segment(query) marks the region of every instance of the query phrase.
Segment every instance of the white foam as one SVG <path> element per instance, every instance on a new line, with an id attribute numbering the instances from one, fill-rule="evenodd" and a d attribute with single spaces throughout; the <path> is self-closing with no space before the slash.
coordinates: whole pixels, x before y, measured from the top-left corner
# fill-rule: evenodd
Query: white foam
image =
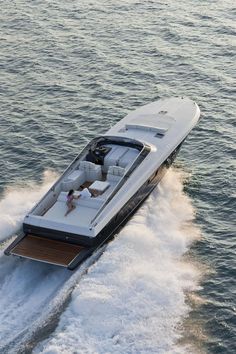
<path id="1" fill-rule="evenodd" d="M 2 199 L 0 201 L 0 213 L 1 217 L 0 230 L 0 241 L 4 240 L 18 230 L 21 224 L 25 215 L 33 206 L 45 193 L 49 189 L 56 177 L 55 173 L 49 171 L 45 171 L 43 178 L 43 180 L 41 184 L 32 183 L 28 182 L 25 186 L 7 188 L 4 192 Z"/>
<path id="2" fill-rule="evenodd" d="M 180 172 L 170 171 L 166 176 L 159 188 L 158 193 L 154 192 L 145 204 L 120 233 L 116 239 L 108 245 L 106 251 L 96 264 L 89 269 L 88 273 L 73 291 L 71 303 L 61 317 L 58 327 L 48 340 L 42 343 L 35 349 L 36 353 L 42 352 L 46 354 L 93 353 L 185 353 L 185 348 L 176 344 L 181 335 L 180 326 L 189 309 L 185 301 L 185 291 L 190 291 L 196 288 L 198 275 L 196 269 L 190 264 L 184 262 L 182 256 L 187 250 L 192 241 L 199 236 L 199 231 L 193 226 L 194 210 L 189 199 L 183 192 L 183 177 Z"/>
<path id="3" fill-rule="evenodd" d="M 32 341 L 32 339 L 45 324 L 51 321 L 52 315 L 55 315 L 66 300 L 72 289 L 92 262 L 99 257 L 103 249 L 101 249 L 91 257 L 74 273 L 62 268 L 50 265 L 19 258 L 20 257 L 8 257 L 4 255 L 3 250 L 4 246 L 13 240 L 9 240 L 1 244 L 0 257 L 0 352 L 9 353 L 24 352 L 25 346 Z M 33 205 L 50 187 L 53 181 L 56 177 L 56 174 L 46 170 L 42 183 L 38 185 L 34 183 L 27 183 L 24 188 L 15 187 L 6 189 L 3 198 L 0 203 L 0 214 L 3 221 L 0 226 L 1 240 L 8 237 L 19 228 L 21 222 L 25 214 Z"/>
<path id="4" fill-rule="evenodd" d="M 100 255 L 104 251 L 101 249 L 86 261 L 75 273 L 62 268 L 28 260 L 19 260 L 19 258 L 7 257 L 0 255 L 0 271 L 1 277 L 0 300 L 0 352 L 11 354 L 18 352 L 25 352 L 25 346 L 38 336 L 38 331 L 51 321 L 53 316 L 58 313 L 75 285 L 76 285 L 87 269 Z"/>
<path id="5" fill-rule="evenodd" d="M 31 327 L 33 324 L 34 319 L 38 317 L 43 309 L 46 309 L 50 298 L 54 296 L 59 285 L 63 284 L 67 276 L 66 271 L 62 272 L 58 267 L 57 269 L 42 264 L 25 260 L 22 262 L 12 257 L 8 258 L 6 263 L 2 261 L 7 257 L 2 257 L 1 262 L 0 269 L 2 277 L 0 293 L 0 306 L 1 310 L 0 317 L 0 349 L 4 347 L 15 338 L 23 336 L 25 330 Z"/>

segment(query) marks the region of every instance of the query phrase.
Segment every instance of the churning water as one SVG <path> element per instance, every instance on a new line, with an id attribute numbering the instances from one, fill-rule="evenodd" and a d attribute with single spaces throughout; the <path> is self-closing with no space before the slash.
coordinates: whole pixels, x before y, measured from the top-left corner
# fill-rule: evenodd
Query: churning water
<path id="1" fill-rule="evenodd" d="M 181 2 L 167 1 L 114 0 L 106 1 L 36 1 L 17 0 L 10 2 L 1 1 L 0 24 L 0 108 L 0 164 L 1 168 L 0 191 L 0 238 L 2 250 L 12 239 L 26 213 L 86 143 L 97 134 L 101 134 L 131 110 L 161 97 L 172 96 L 187 96 L 199 103 L 203 118 L 184 144 L 173 169 L 169 171 L 158 188 L 115 239 L 73 273 L 56 267 L 11 257 L 0 256 L 0 353 L 7 353 L 134 353 L 235 353 L 236 322 L 235 305 L 236 288 L 235 279 L 235 210 L 236 206 L 235 179 L 235 23 L 236 7 L 232 0 L 197 1 L 185 0 Z"/>

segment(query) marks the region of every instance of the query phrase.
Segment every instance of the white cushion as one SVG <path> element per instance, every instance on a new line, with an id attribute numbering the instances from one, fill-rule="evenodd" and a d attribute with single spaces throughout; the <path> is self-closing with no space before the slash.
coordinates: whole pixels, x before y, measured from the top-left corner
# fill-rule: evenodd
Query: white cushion
<path id="1" fill-rule="evenodd" d="M 69 193 L 65 192 L 61 192 L 58 197 L 57 200 L 58 201 L 65 202 L 66 204 L 67 198 L 67 194 Z"/>
<path id="2" fill-rule="evenodd" d="M 87 161 L 81 161 L 79 165 L 79 170 L 81 170 L 85 172 L 86 176 L 86 180 L 92 182 L 90 181 L 100 180 L 102 176 L 102 174 L 101 165 L 97 165 L 91 162 Z"/>
<path id="3" fill-rule="evenodd" d="M 98 166 L 98 169 L 94 170 L 86 171 L 86 180 L 90 182 L 92 182 L 96 180 L 101 180 L 102 177 L 101 166 Z"/>
<path id="4" fill-rule="evenodd" d="M 78 170 L 76 170 L 72 172 L 62 181 L 62 190 L 67 191 L 68 191 L 71 189 L 77 189 L 85 180 L 85 172 Z"/>
<path id="5" fill-rule="evenodd" d="M 76 201 L 76 205 L 79 206 L 84 206 L 89 208 L 98 209 L 99 209 L 103 202 L 103 200 L 99 199 L 95 197 L 96 198 L 84 199 L 80 198 Z"/>
<path id="6" fill-rule="evenodd" d="M 83 173 L 82 171 L 78 170 L 74 170 L 73 172 L 68 175 L 67 179 L 72 180 L 73 180 L 73 181 L 78 179 Z"/>
<path id="7" fill-rule="evenodd" d="M 83 190 L 79 192 L 80 198 L 83 199 L 89 199 L 93 196 L 92 195 L 88 189 L 89 188 L 84 188 Z"/>
<path id="8" fill-rule="evenodd" d="M 122 179 L 122 177 L 117 175 L 109 174 L 107 174 L 107 180 L 110 182 L 116 183 Z"/>
<path id="9" fill-rule="evenodd" d="M 114 166 L 119 164 L 119 161 L 128 149 L 127 147 L 120 146 L 116 146 L 111 148 L 113 149 L 105 156 L 104 163 L 104 170 L 107 171 L 109 166 Z"/>
<path id="10" fill-rule="evenodd" d="M 76 199 L 73 201 L 75 204 L 75 205 L 79 206 L 79 205 L 92 208 L 99 208 L 104 201 L 104 200 L 98 197 L 88 198 L 82 196 L 78 199 Z M 57 202 L 62 202 L 66 207 L 67 195 L 68 193 L 66 192 L 61 192 L 58 197 L 57 200 Z M 76 192 L 74 195 L 76 196 L 83 193 L 85 190 L 81 191 L 83 192 Z M 51 213 L 46 213 L 49 214 Z"/>
<path id="11" fill-rule="evenodd" d="M 139 153 L 138 151 L 133 149 L 129 149 L 122 157 L 119 161 L 119 166 L 124 168 L 125 167 L 126 167 L 131 164 L 132 164 L 132 163 L 138 155 Z"/>
<path id="12" fill-rule="evenodd" d="M 108 170 L 108 171 L 109 176 L 111 174 L 115 176 L 123 176 L 125 172 L 125 169 L 123 167 L 117 166 L 110 166 Z"/>
<path id="13" fill-rule="evenodd" d="M 96 180 L 90 187 L 90 188 L 102 193 L 103 192 L 109 187 L 109 182 L 105 181 L 98 181 Z"/>
<path id="14" fill-rule="evenodd" d="M 87 161 L 81 161 L 79 165 L 79 170 L 88 171 L 88 170 L 92 170 L 97 166 L 99 166 L 94 164 L 94 163 Z"/>

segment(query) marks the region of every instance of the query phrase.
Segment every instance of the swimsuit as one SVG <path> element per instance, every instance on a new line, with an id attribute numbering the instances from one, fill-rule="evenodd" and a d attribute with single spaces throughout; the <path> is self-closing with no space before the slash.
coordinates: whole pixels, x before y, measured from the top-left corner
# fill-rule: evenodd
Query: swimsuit
<path id="1" fill-rule="evenodd" d="M 66 201 L 67 206 L 73 206 L 73 202 L 72 204 L 74 197 L 73 195 L 69 195 L 71 196 L 67 196 L 67 203 Z"/>

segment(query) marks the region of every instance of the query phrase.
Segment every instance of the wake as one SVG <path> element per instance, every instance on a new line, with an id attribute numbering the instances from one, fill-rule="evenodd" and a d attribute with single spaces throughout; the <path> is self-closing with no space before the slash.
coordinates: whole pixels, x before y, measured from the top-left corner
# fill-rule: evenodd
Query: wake
<path id="1" fill-rule="evenodd" d="M 47 326 L 50 321 L 54 320 L 55 315 L 61 311 L 63 306 L 75 285 L 79 280 L 91 263 L 93 263 L 102 251 L 101 250 L 95 254 L 80 267 L 78 271 L 73 273 L 65 269 L 58 267 L 15 257 L 8 257 L 3 254 L 3 249 L 11 242 L 14 237 L 14 233 L 19 229 L 25 215 L 39 199 L 51 186 L 56 176 L 55 174 L 47 171 L 44 176 L 42 184 L 38 185 L 30 183 L 24 188 L 15 187 L 6 190 L 0 203 L 0 213 L 1 217 L 0 234 L 1 245 L 0 258 L 0 353 L 8 353 L 25 352 L 26 348 L 30 349 L 41 328 Z"/>
<path id="2" fill-rule="evenodd" d="M 186 353 L 190 350 L 185 346 L 180 346 L 177 341 L 182 337 L 181 328 L 182 321 L 188 314 L 190 310 L 185 301 L 185 293 L 196 290 L 198 278 L 198 272 L 190 263 L 184 262 L 182 257 L 189 248 L 190 244 L 200 236 L 198 229 L 193 225 L 194 211 L 190 199 L 183 193 L 183 175 L 179 172 L 171 170 L 145 204 L 119 234 L 114 241 L 108 244 L 106 251 L 94 265 L 89 268 L 88 272 L 77 285 L 73 291 L 71 301 L 61 316 L 58 326 L 48 339 L 39 344 L 33 352 L 38 353 L 50 354 L 89 353 Z"/>
<path id="3" fill-rule="evenodd" d="M 53 183 L 56 178 L 56 174 L 50 171 L 45 171 L 42 183 L 39 185 L 29 181 L 25 187 L 20 186 L 16 187 L 7 188 L 1 198 L 0 203 L 0 215 L 1 219 L 0 230 L 0 242 L 6 239 L 20 228 L 22 222 L 25 215 L 34 205 L 49 189 Z"/>

